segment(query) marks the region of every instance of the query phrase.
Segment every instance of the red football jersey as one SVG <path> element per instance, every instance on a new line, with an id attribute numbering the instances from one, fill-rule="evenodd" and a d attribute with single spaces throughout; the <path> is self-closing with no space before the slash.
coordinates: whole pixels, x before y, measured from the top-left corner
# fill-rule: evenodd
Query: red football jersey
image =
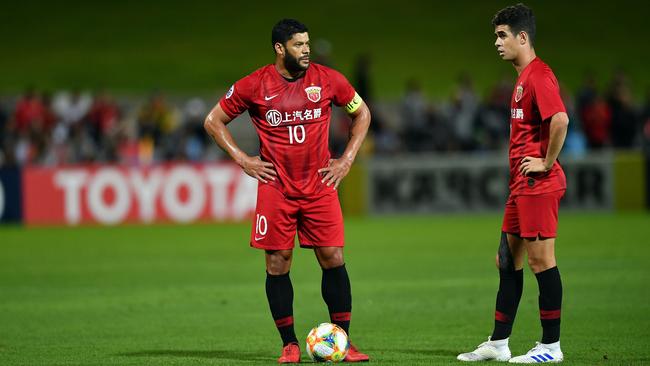
<path id="1" fill-rule="evenodd" d="M 523 158 L 527 156 L 545 158 L 549 142 L 550 120 L 553 115 L 560 112 L 567 112 L 561 99 L 558 82 L 550 67 L 537 57 L 523 70 L 519 76 L 514 89 L 511 101 L 510 138 L 509 152 L 510 172 L 510 190 L 512 195 L 526 195 L 547 193 L 566 189 L 566 180 L 563 170 L 557 160 L 549 171 L 542 173 L 535 173 L 525 176 L 519 170 Z"/>
<path id="2" fill-rule="evenodd" d="M 352 101 L 355 96 L 355 91 L 345 77 L 337 71 L 312 62 L 302 78 L 287 81 L 277 70 L 273 64 L 265 66 L 236 82 L 219 102 L 225 113 L 232 118 L 248 110 L 260 139 L 260 153 L 262 160 L 273 163 L 278 174 L 276 181 L 268 181 L 290 197 L 302 197 L 316 195 L 328 188 L 321 180 L 317 170 L 326 167 L 330 158 L 330 154 L 328 145 L 330 120 L 332 111 L 331 104 L 342 106 Z"/>

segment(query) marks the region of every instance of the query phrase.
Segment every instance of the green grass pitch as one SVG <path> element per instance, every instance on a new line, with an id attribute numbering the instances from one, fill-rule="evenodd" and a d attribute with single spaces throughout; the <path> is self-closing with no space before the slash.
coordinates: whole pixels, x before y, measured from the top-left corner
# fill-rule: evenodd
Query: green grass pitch
<path id="1" fill-rule="evenodd" d="M 0 228 L 0 365 L 275 365 L 281 347 L 264 295 L 264 264 L 262 252 L 247 247 L 249 224 L 94 228 Z M 499 239 L 500 215 L 459 215 L 423 217 L 347 219 L 346 224 L 346 255 L 353 288 L 352 340 L 379 365 L 436 365 L 459 364 L 454 356 L 484 341 L 491 330 L 497 279 L 493 258 Z M 650 216 L 646 214 L 590 214 L 562 212 L 557 251 L 565 288 L 562 325 L 563 349 L 568 365 L 638 365 L 650 363 Z M 312 252 L 297 248 L 291 275 L 295 292 L 296 333 L 303 339 L 311 327 L 328 319 L 320 293 L 320 272 Z M 537 284 L 529 270 L 525 276 L 525 290 L 511 342 L 512 353 L 526 352 L 540 336 L 537 303 Z"/>

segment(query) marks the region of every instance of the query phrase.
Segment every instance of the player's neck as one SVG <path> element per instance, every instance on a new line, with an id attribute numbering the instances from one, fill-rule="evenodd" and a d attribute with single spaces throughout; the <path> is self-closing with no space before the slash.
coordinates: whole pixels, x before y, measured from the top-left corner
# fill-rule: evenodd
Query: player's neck
<path id="1" fill-rule="evenodd" d="M 280 75 L 284 78 L 288 80 L 294 80 L 299 78 L 303 76 L 305 72 L 304 70 L 293 72 L 292 72 L 287 69 L 282 61 L 276 61 L 275 66 L 276 69 Z"/>
<path id="2" fill-rule="evenodd" d="M 530 50 L 523 51 L 519 56 L 512 61 L 514 67 L 518 75 L 520 75 L 526 67 L 537 57 L 534 49 L 531 48 Z"/>

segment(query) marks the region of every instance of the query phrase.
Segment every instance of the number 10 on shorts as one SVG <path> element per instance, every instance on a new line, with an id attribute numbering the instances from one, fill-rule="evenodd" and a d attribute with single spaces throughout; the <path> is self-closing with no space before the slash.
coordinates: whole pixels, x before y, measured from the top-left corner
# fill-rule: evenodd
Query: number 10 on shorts
<path id="1" fill-rule="evenodd" d="M 267 220 L 265 216 L 258 214 L 256 216 L 256 222 L 255 231 L 257 235 L 261 235 L 262 236 L 266 235 L 268 226 L 267 224 Z"/>

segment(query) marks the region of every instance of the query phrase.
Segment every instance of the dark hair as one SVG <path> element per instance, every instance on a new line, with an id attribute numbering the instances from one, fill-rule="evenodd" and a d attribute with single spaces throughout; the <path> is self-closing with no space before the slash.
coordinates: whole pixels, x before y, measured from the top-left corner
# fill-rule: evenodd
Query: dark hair
<path id="1" fill-rule="evenodd" d="M 285 44 L 294 34 L 308 32 L 308 30 L 306 26 L 297 20 L 293 19 L 282 19 L 273 27 L 272 32 L 272 47 L 277 43 Z"/>
<path id="2" fill-rule="evenodd" d="M 504 8 L 497 12 L 492 20 L 492 26 L 504 25 L 508 25 L 515 36 L 522 31 L 525 31 L 528 35 L 531 46 L 534 45 L 536 34 L 536 24 L 534 15 L 532 9 L 521 3 Z"/>

